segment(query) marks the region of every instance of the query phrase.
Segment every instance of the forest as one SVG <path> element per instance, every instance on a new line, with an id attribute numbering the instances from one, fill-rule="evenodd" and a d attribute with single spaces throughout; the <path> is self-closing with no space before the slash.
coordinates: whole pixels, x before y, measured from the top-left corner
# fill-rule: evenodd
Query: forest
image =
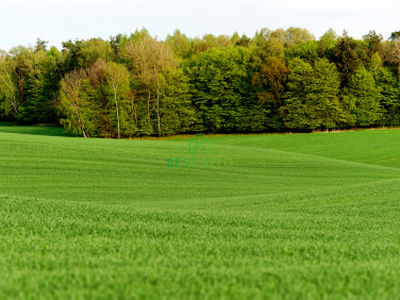
<path id="1" fill-rule="evenodd" d="M 140 136 L 160 136 L 197 132 L 220 133 L 299 132 L 383 126 L 400 126 L 400 31 L 395 31 L 386 38 L 372 30 L 360 39 L 352 38 L 345 30 L 341 36 L 331 29 L 318 39 L 305 28 L 292 27 L 287 29 L 261 29 L 252 37 L 235 33 L 231 36 L 209 34 L 202 37 L 191 38 L 177 30 L 163 41 L 151 36 L 146 29 L 138 30 L 131 34 L 120 34 L 105 40 L 98 38 L 63 42 L 61 50 L 48 46 L 48 42 L 38 39 L 34 47 L 17 46 L 8 51 L 0 51 L 0 121 L 22 124 L 57 124 L 69 131 L 85 137 L 124 138 Z"/>

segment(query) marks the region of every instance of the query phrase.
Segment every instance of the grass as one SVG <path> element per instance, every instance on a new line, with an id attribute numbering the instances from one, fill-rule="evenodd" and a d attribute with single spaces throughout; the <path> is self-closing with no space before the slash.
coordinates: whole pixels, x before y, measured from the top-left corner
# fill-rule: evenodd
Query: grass
<path id="1" fill-rule="evenodd" d="M 397 298 L 400 293 L 400 272 L 398 266 L 399 249 L 400 205 L 398 194 L 400 187 L 400 131 L 392 130 L 286 135 L 208 136 L 211 153 L 188 154 L 189 138 L 129 141 L 90 139 L 62 136 L 60 129 L 0 126 L 0 286 L 0 298 L 48 299 L 117 298 L 173 299 L 214 298 L 230 299 L 301 298 Z"/>
<path id="2" fill-rule="evenodd" d="M 67 136 L 71 137 L 76 135 L 73 134 L 65 131 L 60 127 L 55 127 L 50 125 L 44 124 L 39 126 L 17 125 L 13 123 L 5 122 L 0 122 L 0 124 L 1 132 L 5 132 L 19 134 L 35 135 L 58 136 Z"/>

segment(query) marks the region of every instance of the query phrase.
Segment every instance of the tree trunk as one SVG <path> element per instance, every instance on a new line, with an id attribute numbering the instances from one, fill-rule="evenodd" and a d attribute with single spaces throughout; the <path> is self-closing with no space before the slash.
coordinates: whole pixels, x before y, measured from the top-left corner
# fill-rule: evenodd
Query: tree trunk
<path id="1" fill-rule="evenodd" d="M 82 133 L 82 136 L 85 138 L 87 138 L 87 135 L 85 131 L 84 126 L 81 119 L 80 115 L 80 111 L 78 114 L 78 119 L 79 125 L 81 129 Z"/>
<path id="2" fill-rule="evenodd" d="M 118 139 L 122 138 L 121 137 L 120 130 L 120 123 L 119 112 L 117 100 L 117 95 L 115 90 L 114 92 L 114 98 L 116 109 L 117 122 L 118 130 Z"/>
<path id="3" fill-rule="evenodd" d="M 157 89 L 157 98 L 156 109 L 157 119 L 158 131 L 158 135 L 161 136 L 161 126 L 160 109 L 160 86 L 158 82 Z"/>
<path id="4" fill-rule="evenodd" d="M 148 123 L 149 133 L 151 133 L 150 113 L 150 106 L 151 92 L 149 88 L 148 95 L 147 107 L 148 113 Z"/>
<path id="5" fill-rule="evenodd" d="M 84 138 L 87 138 L 87 136 L 85 132 L 84 127 L 81 125 L 82 134 Z"/>
<path id="6" fill-rule="evenodd" d="M 135 122 L 137 128 L 138 126 L 137 110 L 135 103 L 134 97 L 131 93 L 130 102 L 131 100 L 132 110 L 132 117 L 133 115 Z"/>
<path id="7" fill-rule="evenodd" d="M 24 102 L 24 93 L 23 86 L 24 82 L 23 77 L 22 65 L 20 64 L 19 63 L 18 74 L 19 72 L 18 81 L 20 97 L 20 103 L 23 104 Z"/>
<path id="8" fill-rule="evenodd" d="M 3 82 L 6 86 L 8 89 L 10 94 L 9 99 L 11 105 L 16 115 L 17 114 L 18 114 L 18 106 L 17 100 L 15 94 L 15 92 L 10 74 L 8 74 L 7 69 L 6 71 L 5 66 L 3 66 L 3 69 L 4 77 L 1 77 Z"/>

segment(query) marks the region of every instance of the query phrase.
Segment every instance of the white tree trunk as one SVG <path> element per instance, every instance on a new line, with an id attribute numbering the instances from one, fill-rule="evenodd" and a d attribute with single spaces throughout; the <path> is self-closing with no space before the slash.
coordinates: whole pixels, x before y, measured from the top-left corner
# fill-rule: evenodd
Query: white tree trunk
<path id="1" fill-rule="evenodd" d="M 114 92 L 114 98 L 116 109 L 117 122 L 118 132 L 118 139 L 122 138 L 121 137 L 120 130 L 120 124 L 119 111 L 117 99 L 117 90 L 115 87 Z"/>
<path id="2" fill-rule="evenodd" d="M 160 86 L 158 82 L 157 89 L 157 94 L 156 111 L 157 115 L 158 129 L 158 133 L 160 137 L 161 135 L 161 126 L 160 109 Z"/>

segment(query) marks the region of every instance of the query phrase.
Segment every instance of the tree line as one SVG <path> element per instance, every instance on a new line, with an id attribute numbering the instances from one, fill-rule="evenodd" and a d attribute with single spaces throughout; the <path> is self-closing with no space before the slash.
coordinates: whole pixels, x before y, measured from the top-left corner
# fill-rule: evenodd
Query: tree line
<path id="1" fill-rule="evenodd" d="M 373 30 L 359 39 L 354 39 L 345 32 L 340 37 L 331 29 L 317 40 L 307 29 L 292 27 L 286 30 L 261 29 L 252 38 L 235 33 L 231 36 L 206 35 L 201 38 L 190 38 L 177 30 L 163 41 L 153 37 L 144 29 L 129 35 L 118 35 L 106 40 L 96 38 L 63 42 L 61 51 L 39 39 L 34 47 L 17 46 L 6 52 L 0 50 L 0 120 L 25 124 L 58 123 L 70 131 L 85 137 L 121 138 L 148 135 L 165 135 L 196 132 L 228 133 L 301 131 L 380 126 L 400 126 L 400 31 L 394 32 L 387 40 Z"/>

